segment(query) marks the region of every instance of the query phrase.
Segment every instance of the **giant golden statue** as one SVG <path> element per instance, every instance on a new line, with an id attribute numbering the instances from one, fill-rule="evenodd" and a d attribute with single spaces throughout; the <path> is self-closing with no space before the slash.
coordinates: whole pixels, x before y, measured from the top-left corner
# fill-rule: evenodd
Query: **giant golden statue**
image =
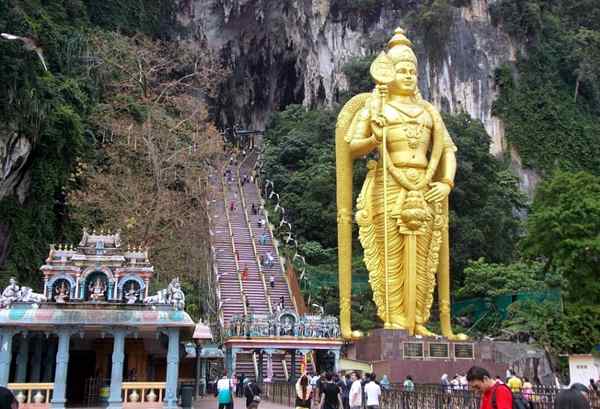
<path id="1" fill-rule="evenodd" d="M 342 334 L 344 338 L 360 337 L 360 332 L 351 330 L 352 181 L 353 160 L 376 150 L 379 158 L 367 162 L 368 172 L 357 200 L 356 219 L 375 304 L 386 329 L 402 329 L 413 335 L 434 335 L 425 326 L 429 319 L 435 284 L 437 278 L 442 335 L 454 340 L 467 338 L 461 334 L 453 335 L 450 317 L 448 215 L 448 195 L 452 189 L 456 168 L 455 147 L 437 110 L 421 98 L 417 85 L 417 59 L 403 30 L 398 28 L 388 44 L 387 52 L 382 52 L 371 65 L 370 72 L 377 85 L 372 93 L 358 94 L 346 103 L 339 115 L 336 126 L 336 150 L 340 315 Z"/>

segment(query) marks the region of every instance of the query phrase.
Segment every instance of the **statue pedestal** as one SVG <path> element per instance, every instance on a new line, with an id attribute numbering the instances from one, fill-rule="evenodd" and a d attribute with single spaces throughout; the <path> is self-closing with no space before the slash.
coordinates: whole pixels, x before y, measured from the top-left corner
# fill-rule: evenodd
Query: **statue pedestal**
<path id="1" fill-rule="evenodd" d="M 375 329 L 369 335 L 355 342 L 348 352 L 349 358 L 372 363 L 374 372 L 380 377 L 386 373 L 391 382 L 402 382 L 409 374 L 416 383 L 438 383 L 442 374 L 447 373 L 451 378 L 458 373 L 464 374 L 472 365 L 482 366 L 487 369 L 493 376 L 498 375 L 504 377 L 510 363 L 496 347 L 496 343 L 489 341 L 450 341 L 443 337 L 429 337 L 411 336 L 404 330 L 395 330 Z"/>

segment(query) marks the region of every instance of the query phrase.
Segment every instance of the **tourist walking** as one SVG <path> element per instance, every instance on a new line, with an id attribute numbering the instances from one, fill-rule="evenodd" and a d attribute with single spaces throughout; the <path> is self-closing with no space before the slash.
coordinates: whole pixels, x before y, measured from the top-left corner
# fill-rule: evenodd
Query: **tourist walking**
<path id="1" fill-rule="evenodd" d="M 450 393 L 451 389 L 451 385 L 448 379 L 448 375 L 444 373 L 441 377 L 440 380 L 440 385 L 442 392 L 445 392 Z"/>
<path id="2" fill-rule="evenodd" d="M 352 372 L 351 376 L 352 384 L 350 388 L 349 395 L 349 403 L 350 409 L 360 409 L 362 406 L 363 396 L 362 389 L 362 385 L 359 377 L 357 372 Z"/>
<path id="3" fill-rule="evenodd" d="M 247 377 L 244 381 L 244 395 L 246 398 L 246 408 L 249 409 L 257 408 L 261 400 L 261 395 L 262 391 L 257 384 Z"/>
<path id="4" fill-rule="evenodd" d="M 386 391 L 391 389 L 390 382 L 386 374 L 384 374 L 380 382 L 380 385 L 382 389 Z"/>
<path id="5" fill-rule="evenodd" d="M 262 245 L 266 245 L 268 240 L 268 234 L 265 232 L 264 232 L 260 235 L 259 239 L 259 243 Z"/>
<path id="6" fill-rule="evenodd" d="M 350 374 L 344 375 L 339 375 L 338 379 L 336 383 L 340 389 L 342 401 L 342 405 L 344 409 L 349 409 L 349 391 L 352 383 L 350 380 Z"/>
<path id="7" fill-rule="evenodd" d="M 411 376 L 409 374 L 405 379 L 404 383 L 403 384 L 404 391 L 409 392 L 413 392 L 415 387 Z"/>
<path id="8" fill-rule="evenodd" d="M 284 296 L 280 296 L 280 299 L 278 304 L 276 308 L 278 312 L 279 311 L 283 311 L 281 310 L 285 309 L 285 305 Z"/>
<path id="9" fill-rule="evenodd" d="M 271 274 L 269 278 L 269 281 L 271 289 L 274 289 L 275 287 L 275 277 Z"/>
<path id="10" fill-rule="evenodd" d="M 243 385 L 243 380 L 245 379 L 245 375 L 246 374 L 242 373 L 237 377 L 236 381 L 237 380 L 236 384 L 235 393 L 237 397 L 242 397 Z"/>
<path id="11" fill-rule="evenodd" d="M 318 384 L 319 386 L 320 375 L 316 373 L 315 375 L 310 378 L 310 384 L 312 388 L 313 392 L 313 400 L 316 405 L 319 401 L 319 391 Z"/>
<path id="12" fill-rule="evenodd" d="M 521 379 L 514 373 L 516 372 L 511 372 L 511 375 L 507 381 L 506 384 L 511 390 L 514 393 L 520 393 L 523 385 Z"/>
<path id="13" fill-rule="evenodd" d="M 274 258 L 271 252 L 269 250 L 266 254 L 267 264 L 268 267 L 272 267 L 274 260 Z"/>
<path id="14" fill-rule="evenodd" d="M 491 376 L 487 370 L 480 367 L 472 366 L 467 373 L 467 378 L 469 385 L 469 389 L 473 390 L 482 394 L 480 409 L 513 409 L 513 396 L 511 391 L 506 385 L 502 384 L 491 378 Z"/>
<path id="15" fill-rule="evenodd" d="M 530 402 L 529 403 L 530 408 L 532 406 L 533 390 L 533 386 L 532 384 L 527 377 L 523 377 L 522 395 L 523 397 L 526 401 Z"/>
<path id="16" fill-rule="evenodd" d="M 333 382 L 333 374 L 329 372 L 325 375 L 325 383 L 321 385 L 321 400 L 320 409 L 340 409 L 343 407 L 340 388 Z"/>
<path id="17" fill-rule="evenodd" d="M 249 273 L 248 268 L 246 264 L 244 264 L 244 267 L 242 273 L 242 279 L 243 281 L 247 281 Z"/>
<path id="18" fill-rule="evenodd" d="M 554 409 L 590 409 L 591 407 L 590 403 L 586 397 L 580 392 L 574 389 L 568 389 L 560 392 L 555 400 Z"/>
<path id="19" fill-rule="evenodd" d="M 460 384 L 458 376 L 456 374 L 450 382 L 451 390 L 456 391 L 460 389 Z"/>
<path id="20" fill-rule="evenodd" d="M 307 374 L 303 374 L 297 382 L 295 387 L 296 395 L 295 405 L 296 409 L 303 408 L 307 409 L 311 408 L 311 403 L 312 387 L 310 384 L 309 378 Z"/>
<path id="21" fill-rule="evenodd" d="M 382 393 L 381 388 L 376 382 L 376 374 L 371 374 L 368 382 L 365 386 L 366 403 L 367 409 L 379 409 L 381 393 Z"/>
<path id="22" fill-rule="evenodd" d="M 233 404 L 232 383 L 230 379 L 228 379 L 226 372 L 222 377 L 217 383 L 216 389 L 216 393 L 218 405 L 218 409 L 233 409 Z"/>

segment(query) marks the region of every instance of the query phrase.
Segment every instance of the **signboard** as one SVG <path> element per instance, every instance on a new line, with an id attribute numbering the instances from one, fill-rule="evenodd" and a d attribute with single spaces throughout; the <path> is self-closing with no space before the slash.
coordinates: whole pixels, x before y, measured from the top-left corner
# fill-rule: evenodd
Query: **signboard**
<path id="1" fill-rule="evenodd" d="M 403 352 L 404 358 L 423 358 L 424 353 L 423 350 L 423 345 L 422 343 L 414 342 L 407 342 L 403 343 Z"/>
<path id="2" fill-rule="evenodd" d="M 458 344 L 454 344 L 454 357 L 457 359 L 473 359 L 474 357 L 474 349 L 473 344 L 461 343 L 456 343 Z"/>
<path id="3" fill-rule="evenodd" d="M 432 358 L 449 358 L 449 345 L 446 343 L 430 343 L 429 346 L 429 356 Z"/>

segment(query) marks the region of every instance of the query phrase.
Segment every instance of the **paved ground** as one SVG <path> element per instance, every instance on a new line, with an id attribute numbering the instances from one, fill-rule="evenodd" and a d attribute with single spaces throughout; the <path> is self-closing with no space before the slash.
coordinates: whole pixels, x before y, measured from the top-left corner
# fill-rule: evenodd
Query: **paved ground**
<path id="1" fill-rule="evenodd" d="M 207 398 L 197 400 L 194 405 L 194 409 L 218 409 L 218 405 L 215 397 L 205 397 Z M 277 404 L 267 401 L 262 401 L 259 405 L 259 409 L 289 409 L 289 407 Z M 234 409 L 245 409 L 245 399 L 235 398 Z"/>

